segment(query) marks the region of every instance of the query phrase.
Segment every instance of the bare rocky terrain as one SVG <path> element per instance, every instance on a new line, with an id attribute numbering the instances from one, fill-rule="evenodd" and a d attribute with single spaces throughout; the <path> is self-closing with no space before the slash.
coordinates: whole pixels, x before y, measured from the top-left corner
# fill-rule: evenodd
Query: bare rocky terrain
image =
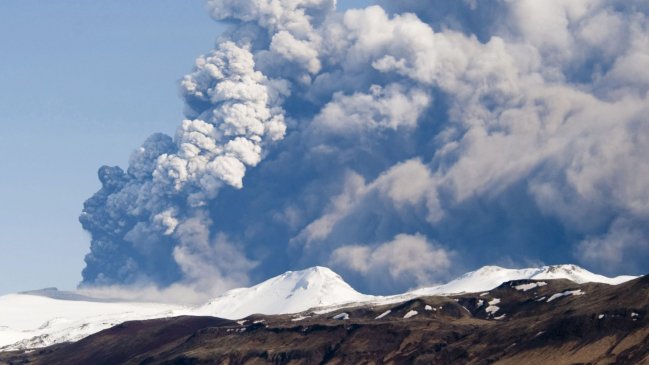
<path id="1" fill-rule="evenodd" d="M 435 296 L 423 297 L 392 304 L 354 306 L 321 312 L 309 311 L 293 315 L 262 316 L 256 314 L 238 322 L 211 317 L 183 317 L 127 322 L 70 344 L 63 344 L 31 351 L 0 353 L 0 364 L 298 364 L 649 364 L 649 275 L 615 286 L 594 283 L 576 284 L 567 280 L 521 280 L 507 282 L 489 292 L 456 295 L 449 297 Z"/>

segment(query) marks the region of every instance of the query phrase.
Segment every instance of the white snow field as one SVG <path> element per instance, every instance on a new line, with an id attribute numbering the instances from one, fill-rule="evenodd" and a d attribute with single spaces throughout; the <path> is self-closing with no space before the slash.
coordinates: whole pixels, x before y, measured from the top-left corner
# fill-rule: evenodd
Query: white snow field
<path id="1" fill-rule="evenodd" d="M 568 279 L 577 283 L 597 282 L 615 285 L 636 278 L 632 276 L 622 276 L 611 278 L 591 273 L 575 265 L 559 265 L 527 269 L 509 269 L 493 266 L 488 266 L 466 274 L 446 284 L 416 290 L 398 295 L 382 297 L 363 294 L 356 291 L 337 274 L 326 267 L 315 267 L 300 271 L 290 271 L 249 288 L 232 289 L 198 307 L 191 307 L 159 303 L 113 302 L 86 297 L 73 292 L 37 291 L 30 294 L 13 294 L 0 296 L 0 351 L 45 347 L 57 343 L 76 341 L 87 336 L 126 321 L 160 318 L 182 315 L 205 315 L 233 319 L 239 319 L 255 313 L 266 314 L 281 314 L 298 313 L 319 307 L 318 313 L 325 313 L 345 306 L 374 304 L 379 305 L 399 302 L 421 296 L 436 295 L 449 295 L 463 293 L 488 291 L 507 281 L 525 279 L 547 280 L 552 279 Z"/>
<path id="2" fill-rule="evenodd" d="M 48 346 L 56 343 L 76 341 L 99 331 L 130 320 L 147 319 L 171 316 L 180 311 L 182 307 L 168 304 L 148 303 L 107 302 L 55 299 L 43 296 L 24 294 L 11 294 L 0 297 L 0 351 L 42 347 Z"/>

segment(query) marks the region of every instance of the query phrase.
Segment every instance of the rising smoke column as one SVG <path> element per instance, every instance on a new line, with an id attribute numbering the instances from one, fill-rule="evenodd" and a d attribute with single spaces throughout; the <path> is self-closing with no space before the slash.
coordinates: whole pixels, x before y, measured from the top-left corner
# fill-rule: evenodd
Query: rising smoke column
<path id="1" fill-rule="evenodd" d="M 382 5 L 336 13 L 334 0 L 209 0 L 210 15 L 231 24 L 213 53 L 198 59 L 196 70 L 181 81 L 187 116 L 174 138 L 154 134 L 135 152 L 127 171 L 105 167 L 100 170 L 101 190 L 86 202 L 81 220 L 93 239 L 84 274 L 84 284 L 151 282 L 163 286 L 179 282 L 220 289 L 263 279 L 283 271 L 316 264 L 333 266 L 362 291 L 394 292 L 444 279 L 483 264 L 523 265 L 576 261 L 610 273 L 644 267 L 649 257 L 649 194 L 645 188 L 649 174 L 647 121 L 649 80 L 642 71 L 649 57 L 647 6 L 637 0 L 621 4 L 604 0 L 562 1 L 381 1 Z"/>
<path id="2" fill-rule="evenodd" d="M 254 69 L 254 59 L 248 47 L 222 41 L 215 51 L 197 60 L 194 72 L 186 76 L 180 84 L 187 103 L 187 119 L 182 122 L 174 139 L 162 134 L 154 134 L 133 154 L 126 172 L 117 167 L 102 167 L 98 173 L 103 188 L 86 202 L 80 220 L 84 228 L 93 234 L 92 246 L 83 275 L 85 284 L 131 283 L 150 280 L 164 285 L 183 280 L 195 281 L 208 277 L 212 285 L 226 287 L 246 282 L 245 273 L 253 264 L 223 238 L 216 241 L 209 234 L 212 223 L 205 209 L 206 202 L 216 197 L 223 186 L 241 188 L 246 166 L 253 167 L 259 163 L 268 144 L 283 139 L 286 129 L 283 112 L 280 106 L 283 90 L 278 89 L 262 74 Z"/>

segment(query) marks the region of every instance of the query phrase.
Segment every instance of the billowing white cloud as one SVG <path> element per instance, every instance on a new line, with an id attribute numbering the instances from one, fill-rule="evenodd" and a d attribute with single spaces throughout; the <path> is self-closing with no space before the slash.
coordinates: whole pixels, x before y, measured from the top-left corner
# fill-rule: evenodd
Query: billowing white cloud
<path id="1" fill-rule="evenodd" d="M 378 85 L 370 87 L 369 93 L 356 93 L 352 95 L 346 95 L 339 93 L 333 94 L 333 100 L 324 106 L 313 121 L 313 126 L 320 133 L 333 133 L 337 134 L 362 133 L 367 129 L 385 129 L 412 128 L 416 127 L 419 118 L 430 102 L 430 96 L 422 90 L 414 88 L 406 91 L 400 84 L 391 84 L 384 88 Z"/>
<path id="2" fill-rule="evenodd" d="M 330 260 L 332 266 L 371 276 L 371 280 L 382 281 L 389 280 L 399 282 L 408 282 L 418 286 L 431 284 L 446 274 L 452 263 L 451 259 L 452 253 L 428 241 L 426 237 L 420 234 L 411 235 L 407 234 L 398 234 L 391 241 L 382 243 L 374 247 L 366 245 L 352 245 L 339 247 L 332 252 Z"/>
<path id="3" fill-rule="evenodd" d="M 102 190 L 86 202 L 81 220 L 94 239 L 84 276 L 86 282 L 128 282 L 144 277 L 163 284 L 214 276 L 226 286 L 283 269 L 332 261 L 363 277 L 354 284 L 370 285 L 376 267 L 388 267 L 403 288 L 425 282 L 425 277 L 497 260 L 577 261 L 615 273 L 649 258 L 649 190 L 645 189 L 649 174 L 648 147 L 649 80 L 644 69 L 649 59 L 649 7 L 643 1 L 583 0 L 573 1 L 474 1 L 424 0 L 380 1 L 381 5 L 337 13 L 334 0 L 208 0 L 208 8 L 214 19 L 231 21 L 232 27 L 219 38 L 216 50 L 197 59 L 195 70 L 180 82 L 187 114 L 174 138 L 154 134 L 133 154 L 127 173 L 118 168 L 101 168 Z M 435 272 L 401 267 L 401 260 L 386 258 L 397 246 L 440 261 Z M 443 264 L 440 245 L 457 253 L 452 264 Z M 154 260 L 167 269 L 167 275 L 155 268 Z M 422 236 L 400 236 L 404 232 L 421 232 Z M 224 232 L 230 239 L 225 245 L 218 238 Z"/>
<path id="4" fill-rule="evenodd" d="M 247 283 L 247 273 L 255 266 L 239 248 L 211 236 L 210 228 L 213 223 L 205 209 L 206 201 L 215 198 L 223 186 L 242 188 L 247 166 L 254 167 L 261 161 L 264 147 L 283 138 L 285 134 L 284 112 L 279 104 L 286 91 L 279 82 L 273 82 L 256 70 L 253 55 L 247 47 L 224 41 L 211 54 L 197 58 L 195 71 L 181 81 L 181 90 L 187 102 L 187 115 L 192 118 L 182 122 L 173 141 L 164 135 L 153 135 L 132 155 L 127 175 L 119 169 L 104 169 L 102 188 L 86 205 L 80 221 L 94 235 L 94 245 L 103 245 L 103 239 L 130 242 L 140 255 L 153 257 L 157 250 L 169 250 L 162 241 L 171 240 L 176 242 L 167 258 L 171 257 L 186 280 L 196 283 L 210 283 L 211 287 L 224 289 Z M 127 257 L 128 265 L 117 268 L 117 274 L 99 270 L 85 278 L 88 283 L 141 280 L 143 268 Z M 93 256 L 103 254 L 100 248 L 93 250 L 87 260 L 92 265 Z M 97 231 L 105 225 L 117 225 L 112 231 Z M 155 270 L 149 263 L 149 270 Z"/>

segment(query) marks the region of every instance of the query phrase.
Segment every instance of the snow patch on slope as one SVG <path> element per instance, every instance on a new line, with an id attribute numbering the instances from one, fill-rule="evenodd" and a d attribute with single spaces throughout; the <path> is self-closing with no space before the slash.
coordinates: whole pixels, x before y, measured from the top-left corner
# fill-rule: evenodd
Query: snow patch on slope
<path id="1" fill-rule="evenodd" d="M 406 319 L 416 316 L 418 313 L 419 312 L 415 310 L 411 310 L 405 314 L 403 318 Z"/>
<path id="2" fill-rule="evenodd" d="M 493 315 L 500 309 L 497 305 L 498 304 L 502 301 L 498 298 L 495 298 L 489 302 L 488 303 L 489 305 L 485 310 L 488 314 Z"/>
<path id="3" fill-rule="evenodd" d="M 523 284 L 515 286 L 513 287 L 517 290 L 526 292 L 527 291 L 535 288 L 540 287 L 547 285 L 547 283 L 545 282 L 532 282 L 534 283 Z"/>
<path id="4" fill-rule="evenodd" d="M 556 299 L 566 296 L 574 296 L 583 295 L 586 293 L 579 289 L 578 290 L 566 291 L 559 293 L 553 294 L 546 302 L 550 302 Z"/>

